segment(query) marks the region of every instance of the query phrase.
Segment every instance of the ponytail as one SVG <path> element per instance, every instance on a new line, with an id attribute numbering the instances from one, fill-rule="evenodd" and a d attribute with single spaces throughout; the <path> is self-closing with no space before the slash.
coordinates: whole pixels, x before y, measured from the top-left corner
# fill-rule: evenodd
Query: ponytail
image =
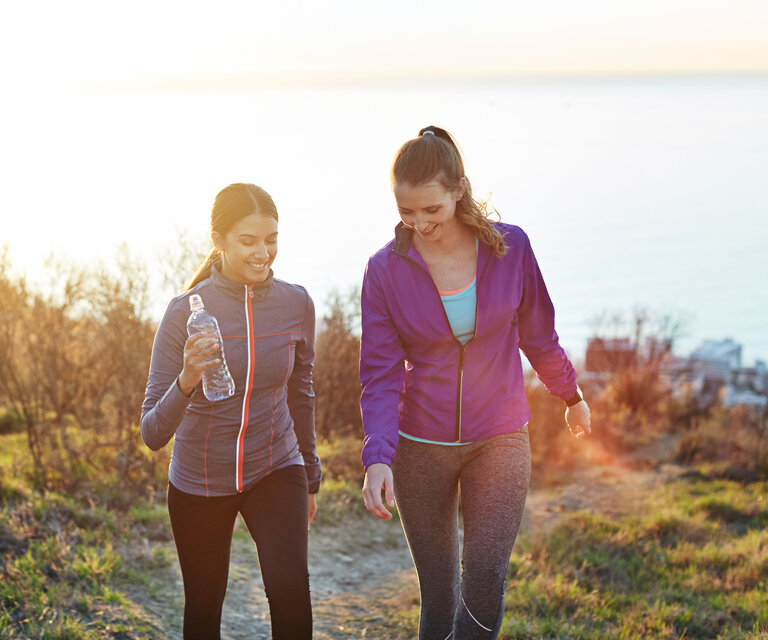
<path id="1" fill-rule="evenodd" d="M 472 195 L 471 184 L 465 173 L 462 155 L 454 139 L 446 130 L 433 126 L 428 126 L 421 129 L 417 138 L 407 141 L 396 154 L 391 171 L 391 183 L 393 187 L 398 182 L 419 185 L 436 179 L 449 189 L 457 188 L 463 178 L 466 187 L 462 197 L 457 203 L 456 214 L 461 222 L 472 230 L 476 237 L 482 242 L 490 246 L 495 255 L 502 257 L 506 254 L 507 248 L 500 233 L 489 218 L 488 202 L 477 202 Z M 497 217 L 499 213 L 492 211 Z"/>
<path id="2" fill-rule="evenodd" d="M 214 247 L 196 269 L 193 275 L 185 287 L 184 291 L 190 290 L 200 282 L 210 277 L 212 270 L 214 264 L 220 260 L 220 250 Z"/>

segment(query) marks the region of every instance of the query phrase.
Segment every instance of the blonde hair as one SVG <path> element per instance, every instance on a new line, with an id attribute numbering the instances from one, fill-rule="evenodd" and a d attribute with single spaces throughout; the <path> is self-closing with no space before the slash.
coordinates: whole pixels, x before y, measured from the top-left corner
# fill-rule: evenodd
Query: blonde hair
<path id="1" fill-rule="evenodd" d="M 263 189 L 253 184 L 241 183 L 233 183 L 221 190 L 216 196 L 211 213 L 211 231 L 224 235 L 243 218 L 255 213 L 278 220 L 278 213 L 274 202 L 269 194 Z M 220 260 L 220 250 L 214 247 L 198 267 L 184 290 L 188 290 L 210 276 L 214 264 Z"/>
<path id="2" fill-rule="evenodd" d="M 457 188 L 463 178 L 466 187 L 462 197 L 457 203 L 456 214 L 461 222 L 472 230 L 476 237 L 482 242 L 490 246 L 495 255 L 502 257 L 508 252 L 502 234 L 498 231 L 489 218 L 490 212 L 498 215 L 495 211 L 489 212 L 488 203 L 475 200 L 472 195 L 471 184 L 465 173 L 463 161 L 458 146 L 448 132 L 438 127 L 429 126 L 419 130 L 419 136 L 403 144 L 396 154 L 391 171 L 391 180 L 392 186 L 399 182 L 416 186 L 437 179 L 448 189 Z"/>

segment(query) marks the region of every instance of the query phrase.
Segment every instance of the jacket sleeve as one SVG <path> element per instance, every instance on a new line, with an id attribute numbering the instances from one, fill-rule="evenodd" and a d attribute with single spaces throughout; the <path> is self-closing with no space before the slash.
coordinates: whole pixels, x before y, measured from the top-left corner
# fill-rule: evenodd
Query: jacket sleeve
<path id="1" fill-rule="evenodd" d="M 375 463 L 393 464 L 398 438 L 399 406 L 404 380 L 405 351 L 383 296 L 383 292 L 369 261 L 365 272 L 361 294 L 361 322 L 362 326 L 360 364 L 361 396 L 361 408 L 365 436 L 362 454 L 362 461 L 365 468 Z"/>
<path id="2" fill-rule="evenodd" d="M 181 422 L 190 399 L 182 394 L 177 383 L 177 379 L 183 367 L 183 350 L 187 338 L 186 327 L 186 316 L 171 302 L 157 330 L 153 345 L 149 374 L 141 416 L 141 432 L 144 443 L 152 450 L 158 450 L 169 442 Z"/>
<path id="3" fill-rule="evenodd" d="M 576 372 L 560 344 L 554 325 L 555 315 L 554 308 L 546 288 L 544 281 L 527 236 L 525 240 L 523 264 L 523 293 L 518 313 L 519 345 L 539 377 L 549 392 L 565 401 L 576 393 Z"/>
<path id="4" fill-rule="evenodd" d="M 309 493 L 318 493 L 322 476 L 320 460 L 316 454 L 315 419 L 315 396 L 313 388 L 312 372 L 314 360 L 315 311 L 311 297 L 306 293 L 306 305 L 301 338 L 296 344 L 293 370 L 287 384 L 287 400 L 289 411 L 294 422 L 294 429 L 303 459 L 307 476 Z"/>

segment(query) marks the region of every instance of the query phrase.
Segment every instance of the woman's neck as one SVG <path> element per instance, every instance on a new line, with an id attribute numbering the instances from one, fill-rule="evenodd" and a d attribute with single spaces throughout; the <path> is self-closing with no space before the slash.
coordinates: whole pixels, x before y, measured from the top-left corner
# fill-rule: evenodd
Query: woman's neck
<path id="1" fill-rule="evenodd" d="M 413 233 L 413 242 L 415 247 L 424 258 L 433 257 L 438 259 L 450 256 L 460 252 L 470 244 L 474 245 L 474 235 L 470 229 L 457 220 L 456 224 L 447 229 L 449 232 L 439 239 L 433 242 L 425 242 L 419 237 L 417 233 Z"/>

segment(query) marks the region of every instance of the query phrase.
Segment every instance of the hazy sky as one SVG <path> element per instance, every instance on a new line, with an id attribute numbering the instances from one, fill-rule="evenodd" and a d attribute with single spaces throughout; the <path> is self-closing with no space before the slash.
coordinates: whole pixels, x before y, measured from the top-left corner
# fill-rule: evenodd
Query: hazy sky
<path id="1" fill-rule="evenodd" d="M 455 2 L 447 0 L 297 2 L 140 0 L 121 4 L 88 0 L 29 2 L 17 0 L 0 8 L 0 239 L 18 270 L 35 275 L 49 253 L 79 260 L 112 259 L 120 242 L 147 256 L 176 242 L 178 228 L 205 237 L 213 194 L 232 181 L 256 181 L 273 194 L 281 211 L 280 277 L 306 284 L 320 303 L 328 286 L 359 281 L 366 258 L 389 239 L 396 218 L 388 178 L 389 163 L 398 145 L 427 123 L 442 124 L 458 136 L 468 157 L 478 195 L 494 192 L 494 204 L 534 234 L 561 312 L 562 335 L 574 346 L 586 335 L 584 322 L 612 301 L 619 305 L 674 302 L 698 314 L 695 336 L 743 338 L 751 356 L 768 354 L 763 322 L 768 303 L 762 288 L 747 280 L 735 291 L 727 273 L 765 274 L 764 225 L 766 134 L 765 77 L 636 78 L 624 87 L 624 79 L 464 82 L 486 76 L 596 74 L 746 72 L 768 73 L 768 0 L 564 0 Z M 617 214 L 604 223 L 651 218 L 629 259 L 626 228 L 591 233 L 573 220 L 603 211 L 609 198 Z M 679 275 L 683 265 L 722 299 L 694 298 L 704 287 L 670 288 L 672 279 L 643 280 L 643 264 L 649 254 Z M 717 261 L 697 250 L 694 236 L 728 218 L 730 239 Z M 628 271 L 609 284 L 631 292 L 621 299 L 599 278 L 608 264 Z M 604 264 L 578 259 L 574 256 L 586 250 L 605 257 Z"/>
<path id="2" fill-rule="evenodd" d="M 50 85 L 139 85 L 156 82 L 162 86 L 204 81 L 237 83 L 287 79 L 364 78 L 395 76 L 616 72 L 743 71 L 768 71 L 768 3 L 764 0 L 653 0 L 618 2 L 614 0 L 481 0 L 470 3 L 451 0 L 391 0 L 385 4 L 356 0 L 267 2 L 235 0 L 217 2 L 141 0 L 118 5 L 100 0 L 75 0 L 71 2 L 6 2 L 0 14 L 0 51 L 4 84 L 31 93 Z"/>

